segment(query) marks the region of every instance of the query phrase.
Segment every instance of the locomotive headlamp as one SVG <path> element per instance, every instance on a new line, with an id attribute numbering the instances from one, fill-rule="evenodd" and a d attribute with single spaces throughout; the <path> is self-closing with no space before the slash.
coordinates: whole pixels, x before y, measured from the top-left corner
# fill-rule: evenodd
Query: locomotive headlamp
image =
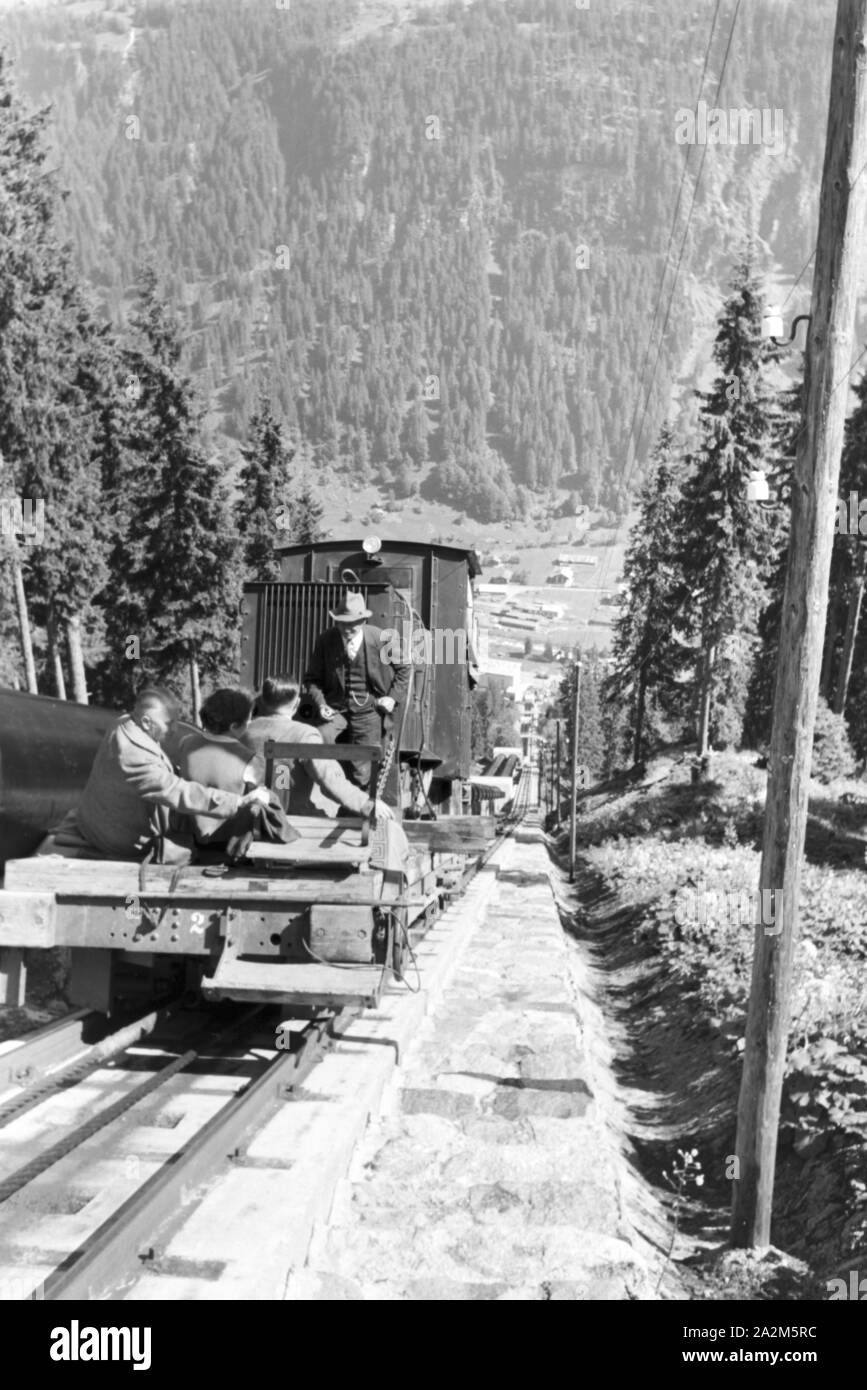
<path id="1" fill-rule="evenodd" d="M 365 554 L 372 564 L 378 564 L 383 562 L 378 557 L 378 553 L 382 547 L 382 540 L 378 537 L 373 535 L 365 538 L 362 543 L 362 547 Z"/>

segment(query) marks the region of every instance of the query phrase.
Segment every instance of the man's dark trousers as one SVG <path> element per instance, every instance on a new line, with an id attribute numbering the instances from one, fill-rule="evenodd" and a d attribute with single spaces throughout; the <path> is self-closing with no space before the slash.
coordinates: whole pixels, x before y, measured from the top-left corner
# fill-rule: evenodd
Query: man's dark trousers
<path id="1" fill-rule="evenodd" d="M 341 711 L 348 725 L 337 737 L 337 743 L 360 745 L 375 745 L 381 747 L 382 741 L 382 717 L 371 702 L 370 706 L 363 709 L 351 708 Z M 347 778 L 357 786 L 369 792 L 371 796 L 375 795 L 375 788 L 370 788 L 370 782 L 372 767 L 370 762 L 347 762 L 342 765 Z"/>

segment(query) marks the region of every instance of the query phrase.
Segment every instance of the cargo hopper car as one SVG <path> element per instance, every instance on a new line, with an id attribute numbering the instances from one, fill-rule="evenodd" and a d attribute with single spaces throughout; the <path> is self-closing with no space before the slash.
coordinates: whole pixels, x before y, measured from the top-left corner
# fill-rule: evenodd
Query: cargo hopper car
<path id="1" fill-rule="evenodd" d="M 98 743 L 117 713 L 0 690 L 0 860 L 5 868 L 0 898 L 0 1003 L 21 1001 L 24 951 L 59 947 L 69 951 L 68 998 L 73 1005 L 115 1015 L 134 1002 L 180 984 L 211 999 L 269 1002 L 300 1008 L 376 1003 L 390 971 L 401 978 L 409 949 L 495 832 L 490 819 L 460 815 L 470 772 L 470 723 L 474 662 L 473 582 L 480 572 L 475 553 L 447 546 L 368 539 L 361 543 L 326 541 L 280 548 L 280 579 L 246 585 L 240 621 L 239 680 L 244 687 L 257 691 L 268 674 L 305 671 L 315 641 L 348 588 L 363 594 L 375 625 L 389 631 L 412 661 L 411 687 L 382 749 L 371 750 L 374 783 L 396 809 L 397 834 L 385 824 L 328 815 L 290 818 L 300 837 L 287 846 L 255 842 L 237 865 L 172 867 L 34 854 L 35 848 L 82 792 Z M 280 771 L 303 746 L 272 744 L 266 748 L 268 784 L 281 786 Z M 323 756 L 351 758 L 345 745 L 324 745 Z"/>

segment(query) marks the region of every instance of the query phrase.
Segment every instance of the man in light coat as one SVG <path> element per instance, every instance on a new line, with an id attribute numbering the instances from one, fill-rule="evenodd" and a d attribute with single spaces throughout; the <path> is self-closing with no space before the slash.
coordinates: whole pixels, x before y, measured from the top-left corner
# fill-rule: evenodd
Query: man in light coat
<path id="1" fill-rule="evenodd" d="M 141 860 L 169 828 L 169 813 L 203 816 L 220 821 L 235 815 L 242 807 L 270 802 L 267 790 L 258 786 L 245 796 L 181 779 L 162 746 L 171 733 L 178 715 L 177 703 L 169 693 L 153 687 L 139 693 L 132 713 L 121 718 L 104 736 L 77 808 L 70 812 L 40 852 L 56 852 L 67 856 L 119 860 Z"/>
<path id="2" fill-rule="evenodd" d="M 382 801 L 373 799 L 347 778 L 340 762 L 311 758 L 296 759 L 291 768 L 289 786 L 277 793 L 288 814 L 302 816 L 322 814 L 321 806 L 313 800 L 314 787 L 319 787 L 324 795 L 352 815 L 373 816 L 375 820 L 393 820 L 393 811 Z M 266 741 L 311 744 L 311 756 L 324 741 L 318 730 L 295 719 L 299 704 L 300 683 L 294 674 L 266 677 L 259 701 L 259 713 L 240 736 L 242 742 L 261 759 Z"/>

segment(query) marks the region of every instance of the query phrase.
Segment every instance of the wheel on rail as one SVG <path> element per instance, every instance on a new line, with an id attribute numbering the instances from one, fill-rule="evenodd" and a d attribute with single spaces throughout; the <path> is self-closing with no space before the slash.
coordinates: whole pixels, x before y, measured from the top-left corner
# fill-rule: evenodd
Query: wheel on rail
<path id="1" fill-rule="evenodd" d="M 405 909 L 394 912 L 392 916 L 393 932 L 391 964 L 395 977 L 402 978 L 406 964 L 408 963 L 406 915 Z"/>

